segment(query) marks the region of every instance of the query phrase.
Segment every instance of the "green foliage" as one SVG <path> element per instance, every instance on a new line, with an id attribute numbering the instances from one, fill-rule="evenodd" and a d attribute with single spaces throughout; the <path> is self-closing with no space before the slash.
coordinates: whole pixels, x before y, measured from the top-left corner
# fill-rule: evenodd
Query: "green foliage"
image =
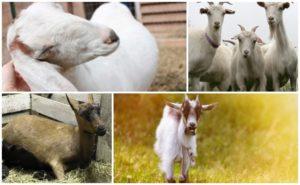
<path id="1" fill-rule="evenodd" d="M 201 103 L 209 103 L 218 102 L 219 104 L 215 110 L 203 114 L 201 122 L 197 132 L 198 139 L 197 144 L 198 155 L 196 161 L 196 166 L 190 169 L 190 182 L 297 182 L 297 176 L 298 172 L 297 165 L 298 161 L 297 144 L 297 95 L 289 94 L 263 94 L 265 95 L 251 94 L 244 95 L 238 94 L 209 94 L 200 96 Z M 163 174 L 158 170 L 159 158 L 154 154 L 153 145 L 155 141 L 155 131 L 161 117 L 165 101 L 182 101 L 183 95 L 168 94 L 160 95 L 148 94 L 150 95 L 115 95 L 115 165 L 114 170 L 115 182 L 164 182 Z M 177 178 L 179 174 L 179 163 L 175 170 Z M 189 95 L 193 98 L 197 95 Z"/>

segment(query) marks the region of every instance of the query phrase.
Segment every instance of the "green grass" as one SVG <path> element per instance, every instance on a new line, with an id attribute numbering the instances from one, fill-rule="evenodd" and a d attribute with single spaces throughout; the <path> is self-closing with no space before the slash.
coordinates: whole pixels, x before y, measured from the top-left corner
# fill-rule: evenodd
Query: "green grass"
<path id="1" fill-rule="evenodd" d="M 297 165 L 298 161 L 297 144 L 297 95 L 291 95 L 265 94 L 263 95 L 201 95 L 200 98 L 203 103 L 219 102 L 218 106 L 215 110 L 203 114 L 201 124 L 197 131 L 198 138 L 197 145 L 198 155 L 196 159 L 196 166 L 190 169 L 190 182 L 297 182 L 297 178 L 298 170 Z M 153 150 L 153 145 L 155 141 L 155 130 L 159 122 L 165 100 L 178 101 L 182 99 L 183 95 L 115 95 L 115 165 L 114 169 L 115 175 L 115 182 L 164 182 L 163 174 L 158 169 L 159 160 Z M 179 163 L 174 171 L 177 178 L 179 174 Z"/>
<path id="2" fill-rule="evenodd" d="M 30 171 L 19 168 L 14 168 L 9 170 L 9 175 L 5 180 L 4 178 L 3 182 L 8 183 L 28 183 L 32 182 L 45 183 L 74 183 L 95 182 L 111 182 L 111 164 L 109 163 L 102 163 L 93 161 L 88 168 L 84 169 L 76 169 L 69 172 L 65 174 L 65 179 L 63 180 L 56 180 L 58 179 L 50 180 L 39 180 L 35 178 L 33 178 L 33 171 Z"/>

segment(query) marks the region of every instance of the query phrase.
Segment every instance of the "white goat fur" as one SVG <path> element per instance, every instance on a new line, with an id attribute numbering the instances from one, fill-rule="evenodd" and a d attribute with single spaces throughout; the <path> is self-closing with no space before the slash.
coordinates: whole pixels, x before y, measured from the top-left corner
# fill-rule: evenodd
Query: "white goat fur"
<path id="1" fill-rule="evenodd" d="M 150 86 L 154 78 L 156 71 L 158 59 L 158 50 L 155 39 L 146 28 L 133 17 L 129 10 L 125 5 L 118 3 L 109 3 L 101 6 L 96 10 L 91 20 L 94 24 L 101 23 L 110 27 L 116 32 L 120 39 L 120 44 L 118 49 L 110 55 L 105 57 L 99 57 L 89 62 L 73 68 L 67 71 L 64 75 L 80 90 L 97 90 L 106 91 L 147 90 Z"/>
<path id="2" fill-rule="evenodd" d="M 215 86 L 212 84 L 217 84 L 220 90 L 228 90 L 230 83 L 230 76 L 227 75 L 230 74 L 230 65 L 226 65 L 231 62 L 230 55 L 231 57 L 231 53 L 226 52 L 227 49 L 222 49 L 226 46 L 216 48 L 212 47 L 205 37 L 205 32 L 216 44 L 220 44 L 221 38 L 221 32 L 224 15 L 222 11 L 225 11 L 225 8 L 221 5 L 210 5 L 208 9 L 210 9 L 211 15 L 216 14 L 215 17 L 209 17 L 208 23 L 207 27 L 203 30 L 199 28 L 195 28 L 193 27 L 189 28 L 188 38 L 189 44 L 188 54 L 189 56 L 189 72 L 191 79 L 192 86 L 195 90 L 199 90 L 199 80 L 205 82 L 211 83 L 211 86 Z M 220 21 L 220 27 L 217 31 L 213 27 L 214 25 L 214 21 Z M 218 58 L 213 62 L 215 55 L 219 52 L 221 53 L 217 55 L 222 57 L 221 62 Z M 212 66 L 213 63 L 217 63 L 223 66 L 214 65 Z M 234 11 L 228 10 L 230 14 L 234 13 Z M 209 72 L 209 77 L 204 73 Z M 202 80 L 202 75 L 206 75 Z M 225 53 L 225 55 L 222 54 Z"/>
<path id="3" fill-rule="evenodd" d="M 265 71 L 268 83 L 267 84 L 267 90 L 272 90 L 279 91 L 279 88 L 283 86 L 290 80 L 292 90 L 297 90 L 297 82 L 298 72 L 297 68 L 298 58 L 297 54 L 294 48 L 288 38 L 286 34 L 282 16 L 283 10 L 289 7 L 289 3 L 282 3 L 284 2 L 276 3 L 271 3 L 264 3 L 267 19 L 271 16 L 273 17 L 275 22 L 274 25 L 269 24 L 271 35 L 271 42 L 267 44 L 262 47 L 264 54 L 266 69 Z M 282 10 L 279 10 L 280 5 L 282 8 Z"/>
<path id="4" fill-rule="evenodd" d="M 54 90 L 58 91 L 63 90 L 73 91 L 77 89 L 61 74 L 60 69 L 63 70 L 88 61 L 98 56 L 106 55 L 114 51 L 117 47 L 119 43 L 107 44 L 104 42 L 109 36 L 111 29 L 100 25 L 95 26 L 88 21 L 76 16 L 64 12 L 60 5 L 53 3 L 34 3 L 26 9 L 22 11 L 20 15 L 9 28 L 7 38 L 7 45 L 10 51 L 16 69 L 28 84 L 32 91 L 50 91 Z M 31 54 L 24 53 L 18 48 L 11 49 L 16 39 L 30 48 Z"/>
<path id="5" fill-rule="evenodd" d="M 173 169 L 174 161 L 179 161 L 183 160 L 183 157 L 189 158 L 189 154 L 184 154 L 183 147 L 189 148 L 193 154 L 193 156 L 197 156 L 196 134 L 192 136 L 190 135 L 186 135 L 184 131 L 185 130 L 185 126 L 182 119 L 178 122 L 177 120 L 170 116 L 171 107 L 165 105 L 163 113 L 163 116 L 158 127 L 156 131 L 156 142 L 154 146 L 155 151 L 160 158 L 161 159 L 160 168 L 166 175 L 167 179 L 172 178 L 173 174 Z M 192 106 L 195 106 L 195 101 L 192 101 Z M 181 103 L 176 105 L 181 106 Z"/>
<path id="6" fill-rule="evenodd" d="M 235 48 L 233 50 L 234 52 L 232 58 L 232 64 L 231 68 L 232 76 L 232 86 L 233 90 L 238 90 L 245 91 L 249 90 L 264 91 L 266 86 L 265 67 L 265 63 L 261 49 L 261 48 L 257 41 L 258 37 L 255 33 L 257 27 L 253 28 L 251 32 L 245 30 L 245 28 L 241 26 L 242 32 L 238 36 L 241 40 L 240 42 L 236 42 Z M 248 57 L 244 57 L 243 53 L 246 49 L 249 53 Z M 242 40 L 243 44 L 240 43 Z"/>

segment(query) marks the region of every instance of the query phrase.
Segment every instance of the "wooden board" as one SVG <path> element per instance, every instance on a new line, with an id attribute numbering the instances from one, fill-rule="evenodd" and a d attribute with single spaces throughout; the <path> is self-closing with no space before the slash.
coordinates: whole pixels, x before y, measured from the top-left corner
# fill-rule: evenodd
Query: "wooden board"
<path id="1" fill-rule="evenodd" d="M 12 94 L 14 95 L 10 95 L 2 96 L 2 114 L 13 113 L 21 111 L 28 110 L 30 109 L 30 95 L 28 94 Z"/>
<path id="2" fill-rule="evenodd" d="M 160 13 L 165 12 L 163 13 L 170 12 L 186 12 L 186 4 L 184 3 L 167 3 L 165 4 L 157 4 L 141 5 L 141 13 L 144 14 L 149 14 Z"/>
<path id="3" fill-rule="evenodd" d="M 69 105 L 59 102 L 33 94 L 32 97 L 32 110 L 37 112 L 46 116 L 65 123 L 77 125 L 77 123 L 74 112 L 73 111 Z"/>

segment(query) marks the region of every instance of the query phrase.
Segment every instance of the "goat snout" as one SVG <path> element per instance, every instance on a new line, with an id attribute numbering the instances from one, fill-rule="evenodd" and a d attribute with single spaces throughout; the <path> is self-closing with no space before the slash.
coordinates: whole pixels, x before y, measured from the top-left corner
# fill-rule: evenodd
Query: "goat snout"
<path id="1" fill-rule="evenodd" d="M 274 23 L 275 22 L 275 18 L 273 16 L 269 16 L 271 17 L 268 17 L 268 22 L 270 23 Z"/>
<path id="2" fill-rule="evenodd" d="M 244 50 L 244 57 L 247 57 L 249 55 L 249 51 L 248 50 Z"/>
<path id="3" fill-rule="evenodd" d="M 119 38 L 115 32 L 116 31 L 111 30 L 109 34 L 109 37 L 103 42 L 107 44 L 111 44 L 115 43 L 119 41 Z"/>
<path id="4" fill-rule="evenodd" d="M 220 22 L 218 21 L 216 22 L 214 22 L 214 26 L 215 28 L 219 28 L 220 26 Z"/>
<path id="5" fill-rule="evenodd" d="M 196 127 L 196 123 L 192 122 L 191 121 L 190 126 L 191 128 L 195 128 Z"/>
<path id="6" fill-rule="evenodd" d="M 106 129 L 104 127 L 100 126 L 98 128 L 97 126 L 96 133 L 98 136 L 104 136 L 106 133 Z"/>

